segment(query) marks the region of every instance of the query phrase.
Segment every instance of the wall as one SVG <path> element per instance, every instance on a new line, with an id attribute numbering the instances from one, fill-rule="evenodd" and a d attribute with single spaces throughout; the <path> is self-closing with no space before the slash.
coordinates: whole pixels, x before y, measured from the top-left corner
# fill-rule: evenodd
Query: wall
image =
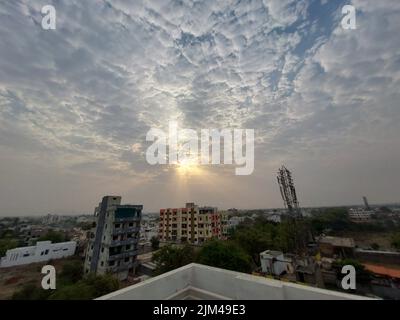
<path id="1" fill-rule="evenodd" d="M 204 296 L 217 296 L 221 299 L 247 299 L 270 300 L 288 300 L 293 299 L 308 300 L 312 299 L 321 300 L 360 300 L 368 298 L 322 289 L 279 281 L 237 272 L 196 264 L 191 264 L 132 286 L 122 289 L 99 298 L 99 300 L 130 300 L 169 299 L 173 297 L 181 297 L 180 293 L 186 289 L 193 291 L 201 291 Z"/>
<path id="2" fill-rule="evenodd" d="M 376 263 L 389 264 L 400 265 L 400 252 L 388 252 L 380 251 L 366 250 L 356 249 L 355 252 L 355 257 L 361 261 L 364 262 L 372 262 Z"/>
<path id="3" fill-rule="evenodd" d="M 53 259 L 58 259 L 70 256 L 74 254 L 76 249 L 76 242 L 72 241 L 68 242 L 58 243 L 52 244 L 51 241 L 43 241 L 39 242 L 38 241 L 36 246 L 16 248 L 7 251 L 6 256 L 2 258 L 0 266 L 1 268 L 27 264 L 47 261 Z"/>

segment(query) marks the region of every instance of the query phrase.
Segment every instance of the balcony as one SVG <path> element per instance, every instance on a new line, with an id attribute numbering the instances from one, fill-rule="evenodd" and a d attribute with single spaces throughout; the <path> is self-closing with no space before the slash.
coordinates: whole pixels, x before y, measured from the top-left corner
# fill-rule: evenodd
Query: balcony
<path id="1" fill-rule="evenodd" d="M 112 234 L 114 235 L 118 235 L 128 233 L 133 233 L 138 232 L 140 231 L 140 227 L 135 227 L 134 225 L 133 227 L 121 228 L 117 228 L 113 230 Z"/>
<path id="2" fill-rule="evenodd" d="M 216 300 L 305 300 L 372 300 L 372 299 L 355 295 L 322 289 L 299 284 L 289 283 L 257 276 L 196 264 L 190 264 L 137 284 L 119 290 L 98 298 L 98 300 L 197 300 L 201 299 Z"/>
<path id="3" fill-rule="evenodd" d="M 110 244 L 110 248 L 111 247 L 126 245 L 134 244 L 138 243 L 138 238 L 129 238 L 131 239 L 119 240 L 112 240 Z"/>
<path id="4" fill-rule="evenodd" d="M 109 267 L 109 270 L 114 273 L 117 272 L 128 270 L 128 269 L 133 268 L 138 266 L 138 261 L 132 261 L 134 262 L 125 263 L 121 263 L 121 265 L 119 266 L 113 266 Z"/>
<path id="5" fill-rule="evenodd" d="M 136 217 L 121 217 L 117 218 L 117 216 L 114 221 L 116 223 L 133 222 L 140 222 L 142 218 L 134 216 Z"/>
<path id="6" fill-rule="evenodd" d="M 108 259 L 108 261 L 113 261 L 126 258 L 129 257 L 137 256 L 138 252 L 138 250 L 130 250 L 132 251 L 123 252 L 118 254 L 110 255 Z"/>

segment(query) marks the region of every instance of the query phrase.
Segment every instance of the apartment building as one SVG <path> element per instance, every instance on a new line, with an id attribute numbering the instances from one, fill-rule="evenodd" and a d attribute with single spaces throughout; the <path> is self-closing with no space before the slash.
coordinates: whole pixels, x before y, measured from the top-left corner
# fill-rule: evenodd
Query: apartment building
<path id="1" fill-rule="evenodd" d="M 373 211 L 369 210 L 366 210 L 362 208 L 352 208 L 348 210 L 348 215 L 351 221 L 358 223 L 366 223 L 371 222 L 371 218 L 373 214 Z"/>
<path id="2" fill-rule="evenodd" d="M 100 204 L 95 210 L 96 223 L 94 228 L 92 229 L 86 253 L 84 268 L 85 273 L 93 272 L 99 274 L 112 273 L 121 280 L 126 280 L 129 274 L 134 274 L 136 270 L 137 264 L 136 258 L 138 253 L 138 247 L 140 227 L 143 205 L 121 205 L 121 196 L 105 196 Z"/>
<path id="3" fill-rule="evenodd" d="M 185 208 L 176 208 L 160 209 L 159 237 L 160 241 L 185 242 L 196 244 L 200 244 L 209 239 L 214 238 L 223 239 L 226 235 L 226 222 L 227 214 L 219 213 L 216 207 L 200 207 L 192 203 L 187 203 Z"/>

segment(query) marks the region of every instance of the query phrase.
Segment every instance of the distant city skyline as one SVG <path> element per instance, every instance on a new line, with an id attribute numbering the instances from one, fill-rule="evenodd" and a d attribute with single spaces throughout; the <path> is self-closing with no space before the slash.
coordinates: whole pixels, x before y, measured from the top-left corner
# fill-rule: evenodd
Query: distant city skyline
<path id="1" fill-rule="evenodd" d="M 101 1 L 56 0 L 40 1 L 17 0 L 0 2 L 0 196 L 0 216 L 38 215 L 51 213 L 68 214 L 91 213 L 103 195 L 121 195 L 126 203 L 143 204 L 145 212 L 158 212 L 159 208 L 184 206 L 186 202 L 229 208 L 248 209 L 284 207 L 275 174 L 283 164 L 293 172 L 300 207 L 335 206 L 361 204 L 365 195 L 370 204 L 399 202 L 400 172 L 400 56 L 398 50 L 400 46 L 400 1 L 394 0 L 306 0 L 182 1 L 172 0 L 130 1 L 115 0 Z M 180 128 L 255 129 L 254 172 L 248 176 L 235 176 L 233 165 L 198 166 L 149 165 L 144 154 L 151 143 L 145 140 L 150 128 L 168 129 L 169 121 L 176 121 Z M 57 30 L 43 30 L 41 8 L 47 4 L 54 5 L 57 13 Z M 346 30 L 341 26 L 342 6 L 351 4 L 356 8 L 357 28 Z"/>

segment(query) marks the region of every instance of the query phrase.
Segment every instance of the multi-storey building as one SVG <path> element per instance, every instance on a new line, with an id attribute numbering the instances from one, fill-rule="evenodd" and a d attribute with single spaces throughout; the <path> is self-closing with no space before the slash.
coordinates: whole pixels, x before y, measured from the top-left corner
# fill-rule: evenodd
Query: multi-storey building
<path id="1" fill-rule="evenodd" d="M 100 204 L 95 210 L 96 221 L 95 226 L 92 230 L 86 253 L 85 264 L 85 273 L 94 272 L 92 273 L 103 274 L 109 272 L 114 274 L 121 280 L 126 279 L 129 274 L 134 274 L 137 266 L 136 257 L 138 253 L 138 246 L 140 227 L 140 223 L 143 205 L 121 205 L 121 197 L 117 196 L 105 196 Z"/>
<path id="2" fill-rule="evenodd" d="M 351 220 L 356 223 L 366 223 L 370 222 L 373 214 L 373 211 L 362 209 L 364 208 L 352 208 L 348 210 L 348 215 L 350 219 Z"/>
<path id="3" fill-rule="evenodd" d="M 220 239 L 224 237 L 224 228 L 226 215 L 219 213 L 215 207 L 200 207 L 192 203 L 187 203 L 185 208 L 176 208 L 160 209 L 159 239 L 162 241 L 185 242 L 200 244 L 209 239 L 214 238 L 218 238 Z"/>

